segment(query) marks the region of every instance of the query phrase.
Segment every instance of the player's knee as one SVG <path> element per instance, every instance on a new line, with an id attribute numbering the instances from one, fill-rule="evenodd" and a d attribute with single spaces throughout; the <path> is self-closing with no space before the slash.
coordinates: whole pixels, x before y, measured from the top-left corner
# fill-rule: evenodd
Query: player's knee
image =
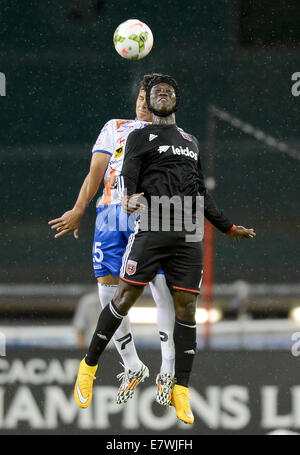
<path id="1" fill-rule="evenodd" d="M 115 306 L 120 313 L 126 315 L 134 302 L 132 304 L 132 299 L 130 298 L 130 294 L 124 290 L 119 290 L 114 297 L 113 302 Z"/>
<path id="2" fill-rule="evenodd" d="M 190 298 L 188 297 L 181 299 L 179 299 L 175 307 L 175 310 L 177 319 L 184 321 L 191 322 L 195 321 L 196 305 L 196 301 L 193 295 Z"/>
<path id="3" fill-rule="evenodd" d="M 139 288 L 128 285 L 125 283 L 121 281 L 119 285 L 116 293 L 113 300 L 114 304 L 121 314 L 126 314 L 133 305 L 138 297 L 142 291 L 139 290 Z"/>

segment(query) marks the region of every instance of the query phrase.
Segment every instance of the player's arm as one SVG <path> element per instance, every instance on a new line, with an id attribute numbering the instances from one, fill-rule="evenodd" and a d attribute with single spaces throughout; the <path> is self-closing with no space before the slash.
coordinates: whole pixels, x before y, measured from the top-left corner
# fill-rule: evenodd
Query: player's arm
<path id="1" fill-rule="evenodd" d="M 137 156 L 138 144 L 135 131 L 130 133 L 127 139 L 125 149 L 123 165 L 117 184 L 119 192 L 121 196 L 121 206 L 126 213 L 131 214 L 143 208 L 145 206 L 139 202 L 138 199 L 144 193 L 136 193 L 141 165 L 141 159 Z"/>
<path id="2" fill-rule="evenodd" d="M 55 235 L 55 239 L 73 231 L 74 238 L 78 238 L 78 233 L 81 220 L 86 208 L 97 192 L 104 176 L 108 163 L 110 159 L 110 155 L 106 153 L 94 153 L 91 160 L 89 172 L 82 185 L 77 199 L 74 206 L 71 210 L 65 212 L 61 217 L 52 220 L 47 224 L 51 225 L 51 229 L 55 229 L 58 233 Z"/>
<path id="3" fill-rule="evenodd" d="M 199 192 L 204 198 L 204 216 L 217 228 L 222 232 L 238 241 L 242 238 L 252 238 L 256 236 L 256 235 L 253 229 L 249 229 L 242 226 L 236 226 L 218 207 L 214 199 L 205 186 L 203 173 L 201 167 L 200 156 L 198 162 L 199 186 Z"/>
<path id="4" fill-rule="evenodd" d="M 105 124 L 100 133 L 92 150 L 93 155 L 92 155 L 89 172 L 82 185 L 77 199 L 73 208 L 65 213 L 59 218 L 49 221 L 49 225 L 58 232 L 55 236 L 56 239 L 72 231 L 75 238 L 78 238 L 78 233 L 81 220 L 86 208 L 98 190 L 106 170 L 109 161 L 114 151 L 114 140 L 113 142 L 115 124 L 115 120 L 111 120 Z"/>

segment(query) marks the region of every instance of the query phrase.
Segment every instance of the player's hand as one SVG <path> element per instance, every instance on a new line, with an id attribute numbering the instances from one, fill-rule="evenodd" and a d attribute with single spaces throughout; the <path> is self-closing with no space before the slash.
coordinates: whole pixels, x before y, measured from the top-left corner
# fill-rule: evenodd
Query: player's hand
<path id="1" fill-rule="evenodd" d="M 235 230 L 229 234 L 227 235 L 233 238 L 237 241 L 239 242 L 241 238 L 242 239 L 251 239 L 255 237 L 256 235 L 253 228 L 249 229 L 246 228 L 242 226 L 237 226 Z"/>
<path id="2" fill-rule="evenodd" d="M 73 208 L 73 209 L 66 212 L 59 218 L 49 221 L 48 224 L 51 225 L 51 229 L 55 229 L 58 233 L 53 237 L 57 238 L 61 237 L 66 234 L 73 231 L 74 239 L 78 239 L 79 235 L 78 234 L 80 224 L 83 213 L 77 209 Z"/>
<path id="3" fill-rule="evenodd" d="M 145 208 L 145 205 L 139 202 L 138 203 L 138 198 L 144 195 L 144 193 L 137 193 L 130 196 L 126 195 L 122 197 L 120 203 L 123 209 L 126 213 L 130 215 Z"/>
<path id="4" fill-rule="evenodd" d="M 118 180 L 118 175 L 114 175 L 111 181 L 110 188 L 111 189 L 115 189 L 117 180 Z"/>

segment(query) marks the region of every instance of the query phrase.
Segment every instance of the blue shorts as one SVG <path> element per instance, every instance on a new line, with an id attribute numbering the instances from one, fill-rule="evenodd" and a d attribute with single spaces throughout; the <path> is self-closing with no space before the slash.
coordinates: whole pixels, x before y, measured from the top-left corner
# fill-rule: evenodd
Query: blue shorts
<path id="1" fill-rule="evenodd" d="M 94 274 L 96 278 L 111 274 L 114 276 L 119 277 L 123 254 L 127 245 L 129 237 L 134 230 L 135 222 L 139 215 L 135 214 L 130 216 L 123 211 L 119 204 L 113 204 L 111 205 L 99 206 L 96 210 L 96 217 L 93 250 L 93 262 Z M 158 273 L 163 273 L 161 269 Z"/>

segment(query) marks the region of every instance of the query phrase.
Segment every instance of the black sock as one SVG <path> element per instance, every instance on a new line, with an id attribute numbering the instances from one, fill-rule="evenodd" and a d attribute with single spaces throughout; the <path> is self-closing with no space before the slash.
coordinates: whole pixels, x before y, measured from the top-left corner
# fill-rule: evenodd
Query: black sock
<path id="1" fill-rule="evenodd" d="M 175 320 L 174 333 L 175 355 L 175 372 L 176 384 L 183 386 L 188 387 L 189 380 L 192 369 L 194 359 L 196 351 L 196 322 L 187 322 L 181 321 L 176 318 Z"/>
<path id="2" fill-rule="evenodd" d="M 110 340 L 121 323 L 124 315 L 119 314 L 115 306 L 111 301 L 102 311 L 98 320 L 97 326 L 89 346 L 85 359 L 87 365 L 92 366 L 98 365 L 97 364 L 100 356 L 105 349 Z"/>

